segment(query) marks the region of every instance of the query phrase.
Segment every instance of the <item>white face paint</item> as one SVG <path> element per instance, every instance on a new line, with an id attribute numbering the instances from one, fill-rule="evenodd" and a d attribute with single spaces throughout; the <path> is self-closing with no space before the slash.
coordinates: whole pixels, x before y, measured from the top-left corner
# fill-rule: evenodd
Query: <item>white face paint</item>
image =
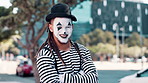
<path id="1" fill-rule="evenodd" d="M 72 29 L 73 31 L 72 27 L 72 23 L 71 19 L 67 18 L 58 18 L 58 17 L 54 19 L 53 24 L 53 29 L 54 31 L 53 32 L 55 36 L 55 38 L 56 36 L 58 40 L 62 43 L 67 43 L 72 33 Z"/>

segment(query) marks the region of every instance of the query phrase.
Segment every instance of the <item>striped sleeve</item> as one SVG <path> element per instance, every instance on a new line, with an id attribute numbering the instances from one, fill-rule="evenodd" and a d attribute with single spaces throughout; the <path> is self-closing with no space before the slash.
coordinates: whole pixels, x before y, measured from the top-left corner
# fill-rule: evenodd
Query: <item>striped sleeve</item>
<path id="1" fill-rule="evenodd" d="M 83 51 L 81 52 L 82 56 L 81 54 L 82 58 L 82 70 L 83 70 L 85 74 L 83 75 L 82 75 L 78 73 L 76 73 L 78 74 L 74 76 L 74 77 L 76 81 L 76 83 L 98 83 L 98 77 L 96 69 L 94 64 L 93 63 L 92 59 L 90 55 L 90 51 L 86 48 L 85 47 L 81 47 L 83 48 L 82 50 L 80 46 L 80 51 Z"/>
<path id="2" fill-rule="evenodd" d="M 83 78 L 84 78 L 88 79 L 89 83 L 98 83 L 98 77 L 96 69 L 94 64 L 90 55 L 90 51 L 88 50 L 87 49 L 84 56 L 82 56 L 82 70 L 83 70 L 85 74 Z"/>
<path id="3" fill-rule="evenodd" d="M 60 83 L 59 78 L 59 77 L 55 68 L 54 61 L 51 57 L 50 55 L 51 55 L 50 51 L 48 51 L 44 49 L 42 49 L 39 53 L 38 57 L 37 58 L 37 67 L 39 74 L 40 78 L 40 82 L 43 83 Z"/>

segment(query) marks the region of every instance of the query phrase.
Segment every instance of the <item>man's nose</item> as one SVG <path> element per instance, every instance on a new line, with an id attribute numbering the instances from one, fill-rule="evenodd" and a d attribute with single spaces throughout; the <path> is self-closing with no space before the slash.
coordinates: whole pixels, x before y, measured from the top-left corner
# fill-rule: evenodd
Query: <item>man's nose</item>
<path id="1" fill-rule="evenodd" d="M 67 34 L 65 31 L 64 34 Z"/>

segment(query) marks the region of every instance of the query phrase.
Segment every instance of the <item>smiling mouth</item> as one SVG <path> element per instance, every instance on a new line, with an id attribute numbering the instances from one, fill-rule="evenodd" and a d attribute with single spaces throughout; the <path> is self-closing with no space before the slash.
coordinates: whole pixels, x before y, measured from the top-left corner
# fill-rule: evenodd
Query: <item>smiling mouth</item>
<path id="1" fill-rule="evenodd" d="M 60 34 L 60 37 L 65 38 L 67 38 L 68 34 Z"/>

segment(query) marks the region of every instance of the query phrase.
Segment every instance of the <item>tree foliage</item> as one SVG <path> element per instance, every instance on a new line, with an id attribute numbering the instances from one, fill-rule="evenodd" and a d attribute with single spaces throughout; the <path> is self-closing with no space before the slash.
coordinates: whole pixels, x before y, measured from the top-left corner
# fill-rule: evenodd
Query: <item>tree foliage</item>
<path id="1" fill-rule="evenodd" d="M 144 46 L 148 48 L 148 38 L 144 38 L 143 43 Z"/>
<path id="2" fill-rule="evenodd" d="M 18 33 L 14 32 L 17 30 L 13 29 L 5 29 L 7 30 L 0 28 L 0 42 L 4 41 L 2 40 L 6 40 L 10 38 L 11 38 L 12 35 L 16 35 Z"/>
<path id="3" fill-rule="evenodd" d="M 106 43 L 112 44 L 115 45 L 116 41 L 115 42 L 114 34 L 112 32 L 106 31 L 105 32 Z"/>
<path id="4" fill-rule="evenodd" d="M 7 8 L 4 7 L 0 7 L 0 17 L 9 15 L 11 13 L 12 9 L 12 8 L 5 9 Z"/>
<path id="5" fill-rule="evenodd" d="M 3 42 L 0 42 L 0 51 L 1 53 L 4 49 L 6 51 L 7 50 L 11 47 L 13 47 L 13 40 L 11 39 L 7 39 L 9 40 L 3 40 Z"/>
<path id="6" fill-rule="evenodd" d="M 105 54 L 115 54 L 115 52 L 116 50 L 114 45 L 110 44 L 104 44 L 100 43 L 97 45 L 98 49 L 98 53 L 102 54 L 100 53 Z"/>
<path id="7" fill-rule="evenodd" d="M 97 57 L 104 55 L 102 56 L 106 56 L 105 57 L 109 55 L 113 55 L 116 54 L 116 46 L 111 44 L 107 44 L 99 43 L 96 45 L 86 47 L 90 50 L 90 51 L 92 55 L 92 57 L 94 57 L 99 56 Z M 135 46 L 127 47 L 129 46 L 124 46 L 124 49 L 121 45 L 120 52 L 120 58 L 121 56 L 124 57 L 132 57 L 136 58 L 140 56 L 144 56 L 142 55 L 147 54 L 147 48 L 145 47 L 140 48 L 139 46 Z"/>
<path id="8" fill-rule="evenodd" d="M 7 9 L 3 7 L 0 7 L 0 28 L 2 28 L 7 27 L 13 29 L 11 28 L 15 29 L 13 28 L 17 26 L 15 25 L 18 25 L 16 21 L 15 15 L 12 13 L 13 9 L 13 7 L 10 7 Z"/>
<path id="9" fill-rule="evenodd" d="M 8 39 L 12 36 L 10 35 L 14 35 L 15 33 L 15 29 L 10 29 L 9 27 L 9 30 L 7 25 L 11 26 L 12 25 L 8 23 L 6 19 L 11 19 L 12 15 L 11 16 L 12 8 L 11 7 L 7 9 L 4 7 L 0 7 L 0 42 L 4 40 Z M 9 33 L 9 34 L 8 35 L 8 33 Z"/>
<path id="10" fill-rule="evenodd" d="M 90 39 L 88 35 L 84 34 L 83 34 L 79 41 L 80 42 L 82 42 L 80 43 L 86 46 L 88 46 L 90 41 Z"/>
<path id="11" fill-rule="evenodd" d="M 93 31 L 87 34 L 82 35 L 82 37 L 79 37 L 81 38 L 77 41 L 80 43 L 86 46 L 98 45 L 96 44 L 100 43 L 104 43 L 115 44 L 115 39 L 113 33 L 108 31 L 105 32 L 100 29 L 96 28 L 98 29 L 96 29 Z"/>
<path id="12" fill-rule="evenodd" d="M 129 57 L 136 57 L 140 56 L 141 50 L 142 49 L 138 46 L 133 46 L 131 47 L 125 48 L 123 49 L 124 55 L 128 56 Z"/>
<path id="13" fill-rule="evenodd" d="M 87 34 L 82 35 L 82 37 L 80 38 L 78 42 L 84 44 L 82 45 L 86 45 L 93 55 L 96 55 L 100 56 L 101 54 L 105 55 L 109 54 L 113 54 L 112 55 L 116 53 L 115 44 L 115 39 L 113 33 L 108 31 L 103 32 L 103 31 L 99 29 L 95 29 L 95 30 Z M 122 55 L 130 57 L 138 57 L 142 55 L 144 55 L 140 53 L 142 48 L 143 50 L 142 52 L 145 53 L 145 50 L 148 45 L 148 39 L 144 38 L 142 38 L 143 46 L 145 47 L 140 48 L 141 45 L 140 40 L 140 36 L 139 34 L 134 32 L 135 33 L 130 34 L 132 35 L 130 36 L 126 39 L 125 45 L 120 45 L 120 55 Z"/>
<path id="14" fill-rule="evenodd" d="M 112 55 L 114 55 L 116 51 L 115 46 L 111 44 L 107 44 L 99 43 L 96 45 L 86 47 L 90 50 L 92 57 L 92 58 L 97 57 L 99 57 L 103 55 L 104 57 Z"/>
<path id="15" fill-rule="evenodd" d="M 36 48 L 38 48 L 38 41 L 43 34 L 47 27 L 48 26 L 44 19 L 47 14 L 49 14 L 51 6 L 52 6 L 57 3 L 61 2 L 65 3 L 69 5 L 74 9 L 75 6 L 80 3 L 84 1 L 85 0 L 11 0 L 12 6 L 12 8 L 18 8 L 18 10 L 16 14 L 10 14 L 6 16 L 0 18 L 1 23 L 0 24 L 1 27 L 5 27 L 6 26 L 10 28 L 25 28 L 24 31 L 26 43 L 22 43 L 18 38 L 18 40 L 17 42 L 24 48 L 27 50 L 30 57 L 33 63 L 34 69 L 35 70 L 36 66 L 34 55 L 35 57 L 37 50 Z M 35 71 L 34 70 L 34 75 L 36 79 L 36 83 L 39 83 L 39 80 L 37 76 L 37 71 Z M 38 22 L 42 26 L 36 26 Z"/>
<path id="16" fill-rule="evenodd" d="M 136 46 L 136 45 L 140 46 L 140 35 L 138 33 L 134 32 L 135 33 L 132 33 L 130 37 L 126 39 L 126 44 L 127 42 L 128 46 Z"/>

